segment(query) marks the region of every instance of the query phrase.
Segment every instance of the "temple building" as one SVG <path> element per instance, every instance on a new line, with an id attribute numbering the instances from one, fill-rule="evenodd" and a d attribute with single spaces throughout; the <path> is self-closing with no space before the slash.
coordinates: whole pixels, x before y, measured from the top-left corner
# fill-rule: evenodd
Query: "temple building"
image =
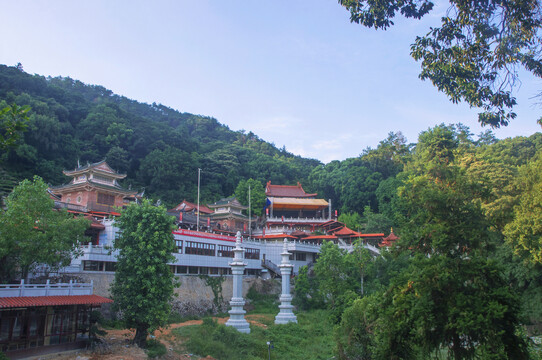
<path id="1" fill-rule="evenodd" d="M 306 193 L 299 182 L 295 185 L 273 185 L 270 180 L 266 185 L 266 190 L 267 202 L 265 224 L 265 231 L 267 234 L 280 233 L 290 234 L 295 231 L 312 232 L 320 226 L 331 219 L 331 206 L 329 202 L 323 199 L 316 199 L 317 194 Z"/>
<path id="2" fill-rule="evenodd" d="M 234 197 L 222 199 L 212 204 L 208 204 L 207 207 L 214 210 L 214 213 L 210 215 L 210 222 L 215 223 L 218 230 L 226 230 L 234 233 L 238 231 L 247 232 L 249 225 L 249 216 L 242 214 L 243 210 L 247 210 L 248 206 L 243 205 Z"/>
<path id="3" fill-rule="evenodd" d="M 96 163 L 79 166 L 73 170 L 64 170 L 63 174 L 72 178 L 70 182 L 63 185 L 49 188 L 50 192 L 61 199 L 55 202 L 55 207 L 66 208 L 71 212 L 91 214 L 97 217 L 106 217 L 110 215 L 118 216 L 117 208 L 121 208 L 130 202 L 136 199 L 137 191 L 128 190 L 123 188 L 118 184 L 118 180 L 124 179 L 127 175 L 116 173 L 104 160 Z"/>

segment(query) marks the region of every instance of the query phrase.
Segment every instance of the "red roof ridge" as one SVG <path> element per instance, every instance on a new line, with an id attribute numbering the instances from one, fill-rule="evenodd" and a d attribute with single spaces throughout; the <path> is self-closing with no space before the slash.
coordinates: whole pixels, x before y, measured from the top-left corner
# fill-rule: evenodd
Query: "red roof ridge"
<path id="1" fill-rule="evenodd" d="M 0 309 L 4 308 L 27 307 L 57 306 L 68 305 L 100 305 L 106 303 L 112 303 L 113 300 L 97 295 L 72 295 L 50 296 L 35 296 L 13 297 L 0 297 Z"/>
<path id="2" fill-rule="evenodd" d="M 272 185 L 270 180 L 266 185 L 266 196 L 277 197 L 289 197 L 298 198 L 313 197 L 317 196 L 317 193 L 311 194 L 307 194 L 304 190 L 299 182 L 297 182 L 297 185 Z"/>

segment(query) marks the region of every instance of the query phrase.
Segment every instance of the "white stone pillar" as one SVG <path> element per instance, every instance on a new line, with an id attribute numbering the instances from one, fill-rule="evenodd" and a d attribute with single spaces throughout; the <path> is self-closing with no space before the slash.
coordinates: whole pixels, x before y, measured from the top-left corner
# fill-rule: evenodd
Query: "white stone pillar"
<path id="1" fill-rule="evenodd" d="M 293 311 L 293 306 L 291 305 L 292 297 L 290 293 L 290 276 L 293 270 L 293 266 L 289 260 L 290 253 L 288 251 L 288 243 L 285 237 L 283 247 L 283 251 L 281 254 L 282 260 L 279 266 L 281 272 L 282 280 L 282 293 L 280 297 L 281 305 L 278 306 L 280 310 L 275 319 L 275 324 L 286 324 L 290 322 L 294 322 L 297 323 L 297 319 Z"/>
<path id="2" fill-rule="evenodd" d="M 234 255 L 233 261 L 228 264 L 231 266 L 233 277 L 233 294 L 230 302 L 231 308 L 229 311 L 230 317 L 225 325 L 234 327 L 234 328 L 243 333 L 250 333 L 250 328 L 248 323 L 244 317 L 245 311 L 243 308 L 245 302 L 242 296 L 242 285 L 244 269 L 247 265 L 247 263 L 243 262 L 243 254 L 244 250 L 241 246 L 241 234 L 238 230 L 236 237 L 236 247 L 233 249 Z"/>

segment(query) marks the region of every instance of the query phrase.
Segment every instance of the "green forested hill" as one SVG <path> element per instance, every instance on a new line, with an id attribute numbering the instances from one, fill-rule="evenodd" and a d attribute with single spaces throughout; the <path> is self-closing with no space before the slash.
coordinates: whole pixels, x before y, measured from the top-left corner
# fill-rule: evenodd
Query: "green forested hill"
<path id="1" fill-rule="evenodd" d="M 197 183 L 197 169 L 202 168 L 202 200 L 209 201 L 231 195 L 240 180 L 251 178 L 259 180 L 262 184 L 269 180 L 277 184 L 290 184 L 299 181 L 304 182 L 314 167 L 321 163 L 317 160 L 299 157 L 260 139 L 251 132 L 233 131 L 213 118 L 180 112 L 159 104 L 143 104 L 115 94 L 101 86 L 88 85 L 70 78 L 51 78 L 28 74 L 15 67 L 0 65 L 0 109 L 8 104 L 27 105 L 31 106 L 29 127 L 17 147 L 1 155 L 1 162 L 4 172 L 17 179 L 26 178 L 36 174 L 53 184 L 66 182 L 61 170 L 75 167 L 78 160 L 82 163 L 99 161 L 105 158 L 112 167 L 129 175 L 123 185 L 135 188 L 145 188 L 148 195 L 161 199 L 169 204 L 195 198 Z"/>
<path id="2" fill-rule="evenodd" d="M 74 168 L 78 160 L 82 163 L 99 161 L 105 158 L 112 167 L 128 175 L 123 185 L 138 189 L 145 188 L 147 195 L 171 205 L 184 199 L 195 200 L 197 191 L 197 169 L 201 167 L 202 201 L 210 202 L 232 194 L 240 181 L 252 178 L 263 184 L 270 180 L 275 184 L 294 184 L 299 181 L 308 192 L 318 192 L 320 197 L 331 200 L 333 208 L 341 214 L 354 213 L 365 214 L 368 230 L 381 230 L 397 223 L 394 203 L 398 188 L 406 176 L 404 171 L 417 151 L 416 144 L 409 144 L 400 132 L 392 133 L 375 148 L 362 150 L 359 157 L 323 164 L 317 160 L 296 156 L 261 139 L 251 132 L 233 131 L 212 117 L 183 113 L 160 104 L 144 104 L 115 94 L 101 86 L 88 85 L 70 78 L 53 78 L 27 74 L 18 68 L 0 65 L 0 110 L 9 104 L 30 105 L 28 128 L 15 147 L 0 155 L 0 191 L 4 191 L 21 179 L 38 174 L 51 184 L 57 185 L 67 181 L 61 170 Z M 542 135 L 538 133 L 531 136 L 497 140 L 489 130 L 474 140 L 467 127 L 460 124 L 447 126 L 458 146 L 454 151 L 462 167 L 485 186 L 488 193 L 484 206 L 504 224 L 517 196 L 509 183 L 518 175 L 518 169 L 542 151 Z"/>

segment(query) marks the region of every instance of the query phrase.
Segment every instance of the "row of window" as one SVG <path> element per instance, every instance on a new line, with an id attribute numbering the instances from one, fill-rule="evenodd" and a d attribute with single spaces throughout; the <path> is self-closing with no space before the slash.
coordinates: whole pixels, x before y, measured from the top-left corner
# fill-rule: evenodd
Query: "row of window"
<path id="1" fill-rule="evenodd" d="M 186 241 L 185 247 L 184 250 L 185 254 L 198 255 L 211 256 L 215 256 L 215 244 L 201 243 L 200 242 Z"/>
<path id="2" fill-rule="evenodd" d="M 223 245 L 218 245 L 205 243 L 190 241 L 186 241 L 184 249 L 184 254 L 211 256 L 215 256 L 215 248 L 216 250 L 216 256 L 221 257 L 234 258 L 233 246 Z M 260 260 L 260 249 L 250 248 L 245 248 L 244 255 L 245 259 L 249 259 Z M 174 240 L 179 253 L 183 253 L 183 240 Z"/>
<path id="3" fill-rule="evenodd" d="M 100 261 L 83 260 L 83 270 L 86 271 L 109 271 L 114 272 L 116 268 L 116 262 Z"/>
<path id="4" fill-rule="evenodd" d="M 174 274 L 185 275 L 232 275 L 231 268 L 204 267 L 196 266 L 175 266 L 170 266 L 171 270 Z M 244 275 L 253 275 L 257 276 L 261 273 L 259 269 L 251 269 L 245 268 Z"/>
<path id="5" fill-rule="evenodd" d="M 200 275 L 231 275 L 231 268 L 204 267 L 196 266 L 181 266 L 171 265 L 170 267 L 173 273 L 177 274 Z M 83 263 L 83 270 L 88 271 L 115 271 L 116 266 L 116 262 L 93 261 L 85 260 Z M 259 275 L 259 270 L 257 269 L 245 269 L 245 275 Z"/>

